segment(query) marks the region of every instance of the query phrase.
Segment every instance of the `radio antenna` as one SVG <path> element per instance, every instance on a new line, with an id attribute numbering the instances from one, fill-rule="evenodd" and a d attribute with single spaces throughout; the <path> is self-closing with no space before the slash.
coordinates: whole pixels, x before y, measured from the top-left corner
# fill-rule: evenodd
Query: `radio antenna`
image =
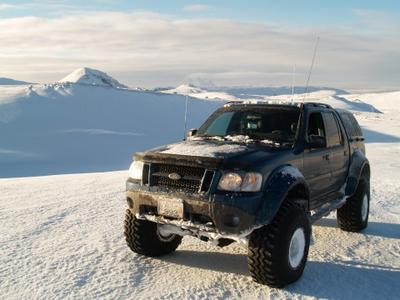
<path id="1" fill-rule="evenodd" d="M 188 94 L 186 94 L 185 101 L 184 119 L 184 133 L 183 140 L 186 140 L 187 122 L 187 118 L 188 108 Z"/>
<path id="2" fill-rule="evenodd" d="M 295 84 L 295 79 L 296 69 L 296 65 L 293 65 L 292 81 L 292 91 L 291 89 L 292 95 L 291 102 L 293 105 L 294 100 Z"/>
<path id="3" fill-rule="evenodd" d="M 317 51 L 320 38 L 321 37 L 317 37 L 317 38 L 314 49 L 312 60 L 308 74 L 304 95 L 303 100 L 303 104 L 305 99 L 308 94 L 308 91 L 309 83 L 311 75 L 315 61 Z"/>

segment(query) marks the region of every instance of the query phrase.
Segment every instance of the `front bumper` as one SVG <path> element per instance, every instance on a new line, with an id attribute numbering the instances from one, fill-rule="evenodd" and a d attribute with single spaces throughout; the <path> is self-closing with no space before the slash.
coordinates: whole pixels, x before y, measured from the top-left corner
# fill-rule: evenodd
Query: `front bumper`
<path id="1" fill-rule="evenodd" d="M 260 195 L 244 195 L 238 194 L 234 197 L 232 194 L 214 195 L 208 196 L 202 195 L 173 193 L 169 193 L 161 191 L 153 191 L 143 190 L 132 184 L 127 186 L 127 199 L 130 210 L 136 215 L 159 223 L 180 224 L 189 224 L 199 229 L 224 235 L 244 235 L 251 232 L 255 226 L 255 213 L 257 209 L 256 204 L 259 203 Z M 184 205 L 184 215 L 183 220 L 172 220 L 159 215 L 157 211 L 158 203 L 161 200 L 174 199 L 180 199 Z M 235 203 L 246 203 L 247 200 L 247 205 L 245 209 L 232 205 Z"/>

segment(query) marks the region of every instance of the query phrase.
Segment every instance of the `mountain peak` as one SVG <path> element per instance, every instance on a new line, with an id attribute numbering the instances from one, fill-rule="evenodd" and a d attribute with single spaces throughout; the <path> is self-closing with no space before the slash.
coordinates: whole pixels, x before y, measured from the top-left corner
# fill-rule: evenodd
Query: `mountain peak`
<path id="1" fill-rule="evenodd" d="M 59 81 L 59 83 L 73 83 L 86 85 L 101 86 L 111 87 L 118 88 L 128 88 L 104 72 L 86 67 L 84 67 L 77 69 Z"/>
<path id="2" fill-rule="evenodd" d="M 204 92 L 204 90 L 191 84 L 182 84 L 173 89 L 170 89 L 169 92 L 172 93 L 180 94 L 184 95 L 191 94 L 195 94 Z"/>

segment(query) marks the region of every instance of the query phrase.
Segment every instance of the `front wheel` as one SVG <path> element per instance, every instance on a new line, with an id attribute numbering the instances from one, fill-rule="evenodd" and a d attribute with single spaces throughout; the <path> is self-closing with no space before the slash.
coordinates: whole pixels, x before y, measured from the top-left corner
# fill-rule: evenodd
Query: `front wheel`
<path id="1" fill-rule="evenodd" d="M 274 220 L 268 225 L 260 228 L 256 230 L 250 235 L 248 253 L 248 265 L 251 276 L 256 282 L 274 287 L 281 287 L 298 280 L 301 276 L 305 267 L 310 243 L 311 226 L 306 213 L 302 207 L 293 202 L 288 201 L 283 204 Z"/>
<path id="2" fill-rule="evenodd" d="M 127 210 L 125 220 L 124 232 L 127 244 L 132 251 L 139 254 L 147 256 L 158 256 L 167 254 L 173 252 L 181 244 L 182 237 L 174 234 L 171 234 L 167 236 L 161 234 L 156 223 L 144 220 L 137 219 L 128 208 Z"/>

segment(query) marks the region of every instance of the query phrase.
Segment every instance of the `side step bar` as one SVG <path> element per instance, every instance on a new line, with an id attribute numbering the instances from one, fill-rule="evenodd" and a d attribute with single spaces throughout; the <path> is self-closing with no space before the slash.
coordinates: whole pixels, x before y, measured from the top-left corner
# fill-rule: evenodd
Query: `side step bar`
<path id="1" fill-rule="evenodd" d="M 337 209 L 339 208 L 346 203 L 347 197 L 348 196 L 342 196 L 331 202 L 323 205 L 317 209 L 312 211 L 314 212 L 310 217 L 310 223 L 312 224 L 314 223 L 323 217 L 329 215 L 332 211 Z"/>

